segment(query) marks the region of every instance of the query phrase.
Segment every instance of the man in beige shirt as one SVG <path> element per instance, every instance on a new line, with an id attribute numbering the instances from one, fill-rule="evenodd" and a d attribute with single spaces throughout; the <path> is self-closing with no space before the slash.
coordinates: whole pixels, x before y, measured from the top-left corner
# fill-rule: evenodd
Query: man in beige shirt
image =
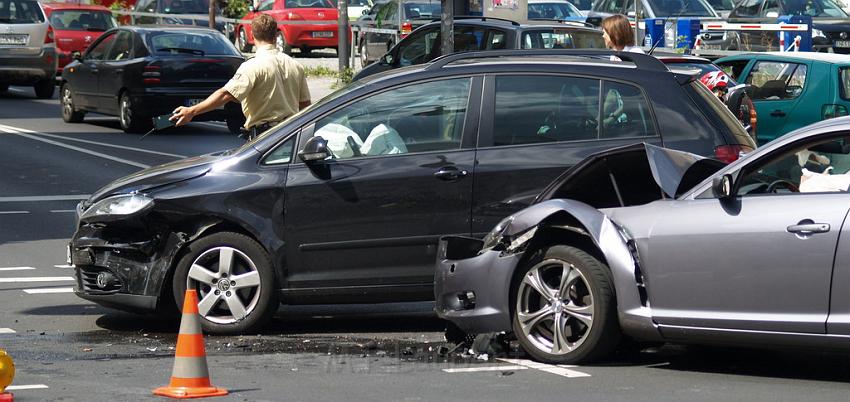
<path id="1" fill-rule="evenodd" d="M 191 121 L 194 116 L 219 108 L 229 102 L 240 102 L 243 113 L 246 117 L 245 127 L 250 131 L 252 137 L 262 132 L 311 104 L 310 96 L 303 67 L 289 56 L 278 51 L 273 43 L 277 32 L 277 24 L 270 15 L 261 14 L 252 20 L 252 28 L 257 50 L 255 57 L 243 63 L 228 83 L 199 104 L 189 107 L 179 107 L 174 110 L 170 120 L 175 121 L 178 127 Z"/>

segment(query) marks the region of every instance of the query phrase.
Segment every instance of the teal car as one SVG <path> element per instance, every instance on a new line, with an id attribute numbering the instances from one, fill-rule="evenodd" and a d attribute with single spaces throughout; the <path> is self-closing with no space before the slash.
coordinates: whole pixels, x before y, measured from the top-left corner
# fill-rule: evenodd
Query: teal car
<path id="1" fill-rule="evenodd" d="M 850 56 L 831 53 L 799 52 L 766 52 L 739 55 L 721 58 L 714 62 L 738 82 L 751 85 L 752 93 L 751 97 L 758 115 L 758 143 L 763 144 L 801 127 L 826 119 L 847 115 L 850 107 Z"/>

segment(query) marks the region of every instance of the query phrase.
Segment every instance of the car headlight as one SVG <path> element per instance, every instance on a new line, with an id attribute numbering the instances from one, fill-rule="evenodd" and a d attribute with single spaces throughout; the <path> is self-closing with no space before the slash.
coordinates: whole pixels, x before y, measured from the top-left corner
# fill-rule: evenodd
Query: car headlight
<path id="1" fill-rule="evenodd" d="M 513 216 L 509 216 L 501 221 L 495 226 L 493 230 L 486 235 L 483 240 L 482 252 L 492 249 L 496 246 L 502 241 L 505 232 L 514 218 Z"/>
<path id="2" fill-rule="evenodd" d="M 826 37 L 826 36 L 822 30 L 816 29 L 812 29 L 812 37 Z"/>
<path id="3" fill-rule="evenodd" d="M 96 203 L 84 211 L 80 217 L 80 220 L 86 220 L 93 219 L 100 220 L 119 219 L 139 212 L 150 208 L 153 204 L 153 199 L 141 194 L 126 194 L 106 198 Z"/>

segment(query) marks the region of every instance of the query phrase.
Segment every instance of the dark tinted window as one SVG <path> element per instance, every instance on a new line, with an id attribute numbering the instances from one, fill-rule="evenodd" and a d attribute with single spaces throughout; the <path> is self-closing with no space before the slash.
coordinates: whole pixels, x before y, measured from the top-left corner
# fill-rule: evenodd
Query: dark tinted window
<path id="1" fill-rule="evenodd" d="M 521 47 L 524 49 L 547 49 L 592 48 L 605 49 L 604 40 L 601 33 L 576 30 L 562 29 L 548 29 L 523 32 L 521 39 Z"/>
<path id="2" fill-rule="evenodd" d="M 551 2 L 553 3 L 528 3 L 528 19 L 538 19 L 561 20 L 573 17 L 581 17 L 581 14 L 575 6 L 569 3 Z"/>
<path id="3" fill-rule="evenodd" d="M 707 5 L 697 0 L 648 0 L 654 12 L 656 17 L 681 16 L 681 17 L 696 16 L 713 16 L 712 12 Z"/>
<path id="4" fill-rule="evenodd" d="M 207 14 L 209 10 L 209 0 L 161 0 L 161 12 L 175 14 Z"/>
<path id="5" fill-rule="evenodd" d="M 647 100 L 639 89 L 635 86 L 619 83 L 606 81 L 603 86 L 604 101 L 603 102 L 601 138 L 649 137 L 657 135 Z"/>
<path id="6" fill-rule="evenodd" d="M 0 23 L 19 24 L 23 24 L 44 22 L 44 17 L 39 5 L 36 1 L 28 0 L 0 0 Z"/>
<path id="7" fill-rule="evenodd" d="M 334 8 L 334 5 L 328 0 L 285 0 L 285 8 Z"/>
<path id="8" fill-rule="evenodd" d="M 597 139 L 597 120 L 599 108 L 599 81 L 594 79 L 554 76 L 537 75 L 535 76 L 497 76 L 496 81 L 496 92 L 494 122 L 494 145 L 498 146 L 561 141 Z"/>
<path id="9" fill-rule="evenodd" d="M 58 30 L 95 31 L 105 31 L 114 27 L 117 25 L 111 13 L 86 10 L 58 10 L 52 12 L 50 16 L 50 22 L 53 27 Z"/>
<path id="10" fill-rule="evenodd" d="M 167 32 L 154 32 L 146 35 L 146 41 L 153 54 L 160 55 L 231 55 L 239 55 L 236 49 L 228 42 L 224 36 L 216 32 L 185 32 L 169 31 Z"/>
<path id="11" fill-rule="evenodd" d="M 764 0 L 743 0 L 737 7 L 734 11 L 734 16 L 748 16 L 753 17 L 758 16 L 761 8 L 762 3 L 764 3 Z"/>
<path id="12" fill-rule="evenodd" d="M 132 38 L 133 34 L 127 31 L 120 31 L 117 35 L 117 37 L 109 53 L 105 58 L 105 60 L 110 60 L 117 61 L 130 59 L 133 47 L 133 43 Z"/>
<path id="13" fill-rule="evenodd" d="M 90 49 L 88 53 L 86 54 L 85 59 L 90 60 L 103 60 L 105 57 L 116 37 L 116 33 L 114 32 L 104 38 Z"/>

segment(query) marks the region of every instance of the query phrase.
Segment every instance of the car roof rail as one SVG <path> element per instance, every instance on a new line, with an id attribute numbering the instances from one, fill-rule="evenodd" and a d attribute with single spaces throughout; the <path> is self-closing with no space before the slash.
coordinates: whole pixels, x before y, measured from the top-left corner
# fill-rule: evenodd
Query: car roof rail
<path id="1" fill-rule="evenodd" d="M 561 20 L 556 19 L 536 18 L 529 18 L 528 21 L 530 26 L 535 26 L 535 23 L 545 23 L 567 25 L 573 25 L 583 27 L 587 27 L 591 28 L 600 29 L 599 26 L 589 23 L 585 21 Z"/>
<path id="2" fill-rule="evenodd" d="M 462 60 L 508 57 L 573 56 L 593 58 L 599 58 L 615 56 L 622 60 L 634 63 L 637 68 L 641 69 L 659 71 L 669 71 L 666 65 L 653 56 L 641 53 L 616 51 L 595 49 L 528 49 L 524 50 L 518 49 L 516 50 L 499 50 L 451 53 L 434 59 L 425 69 L 425 71 L 438 70 L 451 63 Z"/>
<path id="3" fill-rule="evenodd" d="M 454 16 L 454 20 L 469 20 L 492 21 L 496 21 L 507 22 L 514 26 L 518 26 L 522 25 L 518 22 L 513 20 L 502 18 L 490 17 L 470 15 L 458 15 Z M 431 22 L 441 21 L 441 18 L 433 18 Z"/>

